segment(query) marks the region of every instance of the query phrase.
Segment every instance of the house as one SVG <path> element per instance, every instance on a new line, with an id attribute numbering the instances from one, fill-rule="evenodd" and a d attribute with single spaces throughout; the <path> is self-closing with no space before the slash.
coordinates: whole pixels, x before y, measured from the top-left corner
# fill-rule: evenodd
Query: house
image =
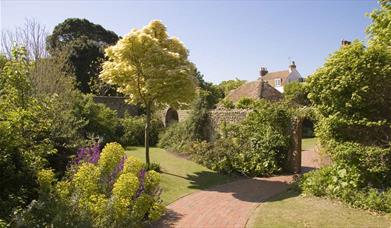
<path id="1" fill-rule="evenodd" d="M 278 90 L 274 88 L 268 83 L 261 78 L 257 79 L 259 80 L 248 82 L 237 88 L 229 92 L 225 99 L 232 101 L 234 103 L 238 102 L 240 99 L 246 97 L 246 98 L 257 99 L 264 99 L 272 101 L 277 101 L 281 99 L 282 99 L 282 95 Z"/>
<path id="2" fill-rule="evenodd" d="M 261 79 L 269 84 L 282 93 L 283 93 L 284 89 L 284 85 L 294 81 L 303 82 L 304 80 L 303 78 L 297 70 L 296 67 L 294 60 L 291 65 L 289 65 L 288 69 L 283 71 L 270 72 L 269 73 L 265 67 L 261 67 L 260 73 L 260 77 Z"/>

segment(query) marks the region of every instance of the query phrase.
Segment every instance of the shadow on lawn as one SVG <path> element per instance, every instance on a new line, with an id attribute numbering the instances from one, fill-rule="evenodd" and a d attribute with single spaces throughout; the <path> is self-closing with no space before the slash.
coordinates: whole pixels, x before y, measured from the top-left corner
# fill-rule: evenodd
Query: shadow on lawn
<path id="1" fill-rule="evenodd" d="M 162 173 L 167 175 L 174 176 L 180 178 L 185 179 L 190 181 L 191 185 L 189 188 L 196 189 L 203 189 L 214 186 L 223 184 L 237 180 L 241 179 L 245 179 L 243 177 L 235 176 L 230 176 L 219 174 L 215 172 L 208 171 L 196 172 L 192 175 L 182 176 L 175 174 L 170 173 L 163 171 Z"/>
<path id="2" fill-rule="evenodd" d="M 253 202 L 260 202 L 264 201 L 273 196 L 288 189 L 291 185 L 286 182 L 272 179 L 260 178 L 247 178 L 243 177 L 239 178 L 232 182 L 218 185 L 214 187 L 208 188 L 208 182 L 213 178 L 221 178 L 221 176 L 215 173 L 206 171 L 201 171 L 203 172 L 198 172 L 194 175 L 190 175 L 186 178 L 192 182 L 190 188 L 199 189 L 204 189 L 204 191 L 214 191 L 219 192 L 230 193 L 236 198 L 242 201 Z"/>
<path id="3" fill-rule="evenodd" d="M 183 216 L 183 215 L 176 212 L 172 210 L 168 209 L 162 217 L 157 221 L 148 226 L 149 227 L 153 228 L 158 227 L 170 227 L 174 226 L 176 221 L 180 220 Z"/>

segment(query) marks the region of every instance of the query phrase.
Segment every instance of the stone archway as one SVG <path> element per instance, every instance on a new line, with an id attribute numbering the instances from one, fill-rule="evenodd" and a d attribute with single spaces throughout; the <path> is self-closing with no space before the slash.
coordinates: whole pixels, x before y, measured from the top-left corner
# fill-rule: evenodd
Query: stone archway
<path id="1" fill-rule="evenodd" d="M 168 127 L 174 123 L 178 122 L 179 120 L 178 116 L 178 112 L 173 108 L 169 108 L 166 113 L 164 122 L 166 127 Z"/>

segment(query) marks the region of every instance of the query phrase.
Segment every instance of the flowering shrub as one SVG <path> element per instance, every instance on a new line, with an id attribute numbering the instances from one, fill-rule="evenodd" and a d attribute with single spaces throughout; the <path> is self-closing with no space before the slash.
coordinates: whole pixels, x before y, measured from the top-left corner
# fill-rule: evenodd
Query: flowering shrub
<path id="1" fill-rule="evenodd" d="M 160 180 L 159 174 L 154 171 L 146 171 L 142 162 L 133 157 L 126 157 L 124 148 L 117 143 L 108 143 L 100 153 L 96 146 L 79 150 L 77 155 L 75 168 L 69 172 L 69 177 L 61 181 L 56 181 L 52 170 L 43 170 L 38 173 L 38 180 L 42 192 L 39 200 L 33 203 L 18 216 L 18 224 L 28 226 L 51 226 L 102 227 L 136 227 L 157 219 L 163 214 L 164 208 L 160 203 L 157 193 Z"/>
<path id="2" fill-rule="evenodd" d="M 84 161 L 85 162 L 87 162 L 95 164 L 97 163 L 100 157 L 100 146 L 101 145 L 97 144 L 92 147 L 80 148 L 77 153 L 74 163 L 78 164 Z"/>

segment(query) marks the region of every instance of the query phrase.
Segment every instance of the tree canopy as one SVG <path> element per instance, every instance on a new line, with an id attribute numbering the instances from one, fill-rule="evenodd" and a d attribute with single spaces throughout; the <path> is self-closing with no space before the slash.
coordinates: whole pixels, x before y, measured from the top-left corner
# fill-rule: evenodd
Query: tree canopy
<path id="1" fill-rule="evenodd" d="M 88 40 L 95 41 L 99 43 L 109 44 L 113 44 L 117 42 L 119 38 L 116 34 L 112 31 L 107 30 L 100 25 L 92 23 L 86 19 L 74 18 L 68 18 L 54 28 L 53 33 L 47 37 L 47 46 L 48 50 L 52 52 L 82 37 L 84 37 Z"/>
<path id="2" fill-rule="evenodd" d="M 385 45 L 389 47 L 391 47 L 391 2 L 388 0 L 380 0 L 380 8 L 375 10 L 371 13 L 369 15 L 372 20 L 372 23 L 368 26 L 367 31 L 369 35 L 371 40 L 369 41 L 374 44 L 378 44 Z"/>
<path id="3" fill-rule="evenodd" d="M 245 83 L 246 82 L 245 80 L 241 80 L 237 78 L 234 79 L 236 80 L 229 80 L 223 81 L 217 86 L 219 87 L 224 91 L 224 95 L 227 96 L 230 91 L 239 87 Z"/>
<path id="4" fill-rule="evenodd" d="M 300 82 L 293 82 L 286 84 L 284 87 L 284 97 L 287 101 L 292 102 L 296 104 L 306 106 L 310 105 L 310 101 L 308 99 L 308 94 L 306 86 L 306 83 Z"/>
<path id="5" fill-rule="evenodd" d="M 95 92 L 94 87 L 99 84 L 98 77 L 104 57 L 104 48 L 117 42 L 119 38 L 114 32 L 105 29 L 100 25 L 92 23 L 85 19 L 69 18 L 55 27 L 52 34 L 47 37 L 47 48 L 51 55 L 57 55 L 60 53 L 65 53 L 68 64 L 72 66 L 72 72 L 76 77 L 76 83 L 79 90 L 85 93 Z M 105 89 L 102 95 L 112 95 L 115 90 L 111 89 Z"/>
<path id="6" fill-rule="evenodd" d="M 194 66 L 188 59 L 188 51 L 179 39 L 169 36 L 163 23 L 155 19 L 142 29 L 134 29 L 120 40 L 117 44 L 106 49 L 106 54 L 108 61 L 104 62 L 102 71 L 100 77 L 103 81 L 116 86 L 118 91 L 128 96 L 130 102 L 143 104 L 146 109 L 146 135 L 145 140 L 147 159 L 147 164 L 149 164 L 149 131 L 150 117 L 152 112 L 160 108 L 167 106 L 178 108 L 191 102 L 194 98 L 196 94 L 196 80 L 194 76 Z"/>
<path id="7" fill-rule="evenodd" d="M 320 131 L 338 140 L 354 140 L 365 141 L 365 143 L 389 143 L 390 128 L 391 124 L 391 82 L 390 78 L 391 74 L 391 54 L 389 50 L 377 45 L 366 47 L 359 41 L 354 41 L 352 44 L 344 46 L 330 57 L 323 66 L 314 73 L 308 80 L 309 86 L 309 97 L 315 108 L 323 118 L 322 122 L 319 127 L 325 131 Z"/>

